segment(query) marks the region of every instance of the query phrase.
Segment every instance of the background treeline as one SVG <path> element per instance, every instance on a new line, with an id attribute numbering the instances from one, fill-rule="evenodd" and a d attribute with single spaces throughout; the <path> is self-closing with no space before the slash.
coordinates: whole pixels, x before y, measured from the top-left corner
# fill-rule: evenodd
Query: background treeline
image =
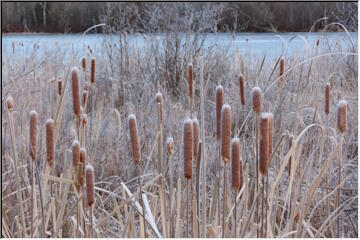
<path id="1" fill-rule="evenodd" d="M 108 30 L 120 30 L 130 32 L 146 32 L 193 31 L 218 32 L 265 31 L 308 31 L 319 18 L 327 17 L 327 20 L 320 21 L 316 24 L 315 29 L 322 28 L 329 22 L 339 22 L 351 31 L 357 31 L 357 13 L 358 9 L 357 2 L 253 2 L 231 3 L 173 3 L 169 2 L 161 3 L 128 3 L 78 2 L 4 2 L 2 6 L 2 32 L 80 32 L 95 24 L 106 22 Z"/>

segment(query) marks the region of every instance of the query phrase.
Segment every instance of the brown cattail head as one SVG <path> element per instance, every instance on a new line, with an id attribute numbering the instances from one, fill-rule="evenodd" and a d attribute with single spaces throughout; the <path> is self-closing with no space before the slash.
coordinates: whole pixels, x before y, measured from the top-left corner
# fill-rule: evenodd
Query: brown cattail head
<path id="1" fill-rule="evenodd" d="M 328 82 L 325 87 L 325 114 L 328 115 L 330 111 L 330 85 Z"/>
<path id="2" fill-rule="evenodd" d="M 81 112 L 80 107 L 80 98 L 79 81 L 79 75 L 78 70 L 75 66 L 73 69 L 72 67 L 72 86 L 73 104 L 73 109 L 76 116 L 80 116 Z"/>
<path id="3" fill-rule="evenodd" d="M 261 111 L 261 94 L 262 96 L 261 89 L 257 86 L 252 89 L 253 111 L 257 113 L 258 115 Z"/>
<path id="4" fill-rule="evenodd" d="M 88 91 L 84 90 L 82 94 L 83 105 L 85 106 L 88 95 Z"/>
<path id="5" fill-rule="evenodd" d="M 245 99 L 244 84 L 244 78 L 243 74 L 240 74 L 239 80 L 240 84 L 240 91 L 241 103 L 244 107 L 245 103 Z"/>
<path id="6" fill-rule="evenodd" d="M 291 135 L 289 137 L 289 150 L 291 150 L 293 143 L 294 137 L 295 136 Z M 291 163 L 292 159 L 290 155 L 288 169 L 288 175 L 290 178 L 291 169 L 292 165 Z"/>
<path id="7" fill-rule="evenodd" d="M 167 154 L 170 156 L 173 155 L 174 151 L 174 141 L 172 137 L 168 137 L 166 141 Z"/>
<path id="8" fill-rule="evenodd" d="M 283 77 L 285 70 L 285 60 L 284 56 L 282 56 L 280 62 L 280 83 L 284 82 L 283 81 Z"/>
<path id="9" fill-rule="evenodd" d="M 239 138 L 233 138 L 231 142 L 231 153 L 232 173 L 232 187 L 236 190 L 237 190 L 241 189 L 243 180 L 242 173 L 242 165 L 240 157 L 240 142 Z"/>
<path id="10" fill-rule="evenodd" d="M 86 126 L 87 122 L 87 114 L 83 113 L 81 116 L 82 121 L 82 125 L 85 126 Z"/>
<path id="11" fill-rule="evenodd" d="M 223 105 L 224 99 L 224 94 L 223 87 L 220 85 L 219 84 L 216 88 L 216 125 L 216 135 L 218 140 L 220 140 L 221 132 L 221 110 Z"/>
<path id="12" fill-rule="evenodd" d="M 72 144 L 72 149 L 73 167 L 75 167 L 77 169 L 80 159 L 80 144 L 78 140 L 74 140 Z"/>
<path id="13" fill-rule="evenodd" d="M 184 122 L 183 136 L 184 156 L 184 174 L 185 178 L 190 179 L 192 178 L 192 169 L 193 149 L 193 123 L 191 119 L 187 118 Z"/>
<path id="14" fill-rule="evenodd" d="M 95 58 L 92 58 L 91 61 L 91 84 L 94 85 L 95 83 Z"/>
<path id="15" fill-rule="evenodd" d="M 12 97 L 10 96 L 8 96 L 6 100 L 7 105 L 9 112 L 12 112 L 14 107 L 14 101 Z"/>
<path id="16" fill-rule="evenodd" d="M 62 87 L 63 89 L 62 83 L 62 79 L 60 76 L 58 79 L 58 95 L 60 96 L 62 93 Z"/>
<path id="17" fill-rule="evenodd" d="M 37 112 L 33 110 L 30 113 L 30 147 L 29 145 L 30 151 L 30 155 L 33 161 L 36 159 L 37 143 L 38 138 L 37 123 Z"/>
<path id="18" fill-rule="evenodd" d="M 86 166 L 86 184 L 87 198 L 87 202 L 88 206 L 91 206 L 94 202 L 95 198 L 94 181 L 94 170 L 92 166 L 91 165 L 87 165 L 89 166 Z"/>
<path id="19" fill-rule="evenodd" d="M 191 62 L 189 65 L 189 95 L 191 99 L 193 96 L 193 66 Z"/>
<path id="20" fill-rule="evenodd" d="M 341 133 L 343 133 L 347 131 L 347 101 L 343 100 L 342 100 L 338 102 L 337 107 L 337 127 Z"/>
<path id="21" fill-rule="evenodd" d="M 130 114 L 128 118 L 130 133 L 130 137 L 132 149 L 133 158 L 136 164 L 139 164 L 141 160 L 140 144 L 136 118 L 134 114 Z"/>
<path id="22" fill-rule="evenodd" d="M 226 165 L 230 160 L 230 155 L 231 149 L 230 151 L 231 137 L 231 109 L 230 105 L 226 104 L 224 104 L 222 108 L 221 115 L 221 154 Z"/>
<path id="23" fill-rule="evenodd" d="M 82 165 L 82 168 L 80 172 L 80 181 L 79 181 L 81 186 L 84 186 L 85 184 L 85 171 L 87 163 L 87 153 L 85 148 L 83 147 L 81 148 L 80 149 L 80 161 Z"/>
<path id="24" fill-rule="evenodd" d="M 259 170 L 263 176 L 267 176 L 268 175 L 268 171 L 269 151 L 269 118 L 267 113 L 263 113 L 261 116 L 260 121 L 260 150 L 259 148 L 260 153 L 260 155 L 259 153 L 260 159 Z"/>
<path id="25" fill-rule="evenodd" d="M 54 163 L 55 147 L 54 124 L 54 120 L 52 119 L 48 119 L 46 123 L 46 137 L 47 155 L 47 161 L 50 167 L 52 167 Z"/>
<path id="26" fill-rule="evenodd" d="M 159 102 L 160 106 L 160 121 L 162 125 L 163 123 L 163 98 L 161 93 L 159 91 L 156 95 L 156 101 L 157 105 Z"/>
<path id="27" fill-rule="evenodd" d="M 273 135 L 274 121 L 274 117 L 272 113 L 268 113 L 268 117 L 269 121 L 268 123 L 269 127 L 269 148 L 268 146 L 269 150 L 269 161 L 268 165 L 270 165 L 272 159 L 273 143 Z"/>
<path id="28" fill-rule="evenodd" d="M 87 57 L 83 56 L 82 61 L 82 66 L 84 73 L 86 70 L 86 58 Z"/>
<path id="29" fill-rule="evenodd" d="M 198 146 L 200 138 L 200 132 L 199 123 L 196 117 L 192 119 L 193 123 L 193 155 L 194 159 L 197 159 L 198 151 Z"/>

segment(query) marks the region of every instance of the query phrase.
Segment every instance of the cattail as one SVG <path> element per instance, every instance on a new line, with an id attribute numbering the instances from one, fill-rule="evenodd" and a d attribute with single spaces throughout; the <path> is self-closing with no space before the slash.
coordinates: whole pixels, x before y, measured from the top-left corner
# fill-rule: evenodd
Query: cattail
<path id="1" fill-rule="evenodd" d="M 231 152 L 232 172 L 232 187 L 236 190 L 237 190 L 241 189 L 243 181 L 242 172 L 242 165 L 240 157 L 240 142 L 239 138 L 233 138 L 231 142 Z"/>
<path id="2" fill-rule="evenodd" d="M 129 123 L 130 135 L 132 150 L 133 158 L 136 164 L 139 164 L 141 160 L 140 145 L 138 131 L 137 125 L 136 118 L 134 114 L 130 114 L 128 118 Z"/>
<path id="3" fill-rule="evenodd" d="M 252 90 L 253 109 L 253 111 L 257 113 L 258 115 L 261 111 L 261 89 L 258 87 L 254 87 Z"/>
<path id="4" fill-rule="evenodd" d="M 196 117 L 192 120 L 193 122 L 193 153 L 194 159 L 197 159 L 198 151 L 198 146 L 200 138 L 200 132 L 199 123 Z"/>
<path id="5" fill-rule="evenodd" d="M 62 93 L 62 86 L 63 88 L 62 83 L 62 79 L 60 76 L 58 79 L 58 95 L 60 96 Z"/>
<path id="6" fill-rule="evenodd" d="M 37 143 L 38 138 L 37 123 L 37 112 L 33 110 L 30 113 L 30 147 L 29 145 L 30 151 L 30 155 L 33 161 L 34 160 L 36 159 Z"/>
<path id="7" fill-rule="evenodd" d="M 292 165 L 291 164 L 292 159 L 290 155 L 288 169 L 288 176 L 290 176 L 291 170 Z M 293 135 L 290 135 L 289 140 L 289 149 L 291 150 L 294 137 Z"/>
<path id="8" fill-rule="evenodd" d="M 10 95 L 6 100 L 7 105 L 9 112 L 12 112 L 14 107 L 14 101 L 12 97 Z"/>
<path id="9" fill-rule="evenodd" d="M 267 113 L 263 113 L 261 116 L 260 123 L 260 145 L 259 149 L 260 153 L 260 159 L 259 170 L 263 176 L 267 176 L 268 175 L 268 171 L 269 151 L 269 118 Z"/>
<path id="10" fill-rule="evenodd" d="M 83 126 L 86 126 L 87 122 L 87 114 L 83 113 L 85 114 L 82 114 L 82 118 L 81 116 Z"/>
<path id="11" fill-rule="evenodd" d="M 341 133 L 343 133 L 347 131 L 347 103 L 345 100 L 341 100 L 337 105 L 337 127 Z"/>
<path id="12" fill-rule="evenodd" d="M 87 163 L 87 153 L 85 148 L 83 147 L 81 148 L 80 149 L 80 161 L 82 165 L 82 168 L 80 174 L 80 180 L 79 182 L 81 186 L 84 186 L 85 182 L 85 171 Z"/>
<path id="13" fill-rule="evenodd" d="M 328 115 L 330 111 L 330 85 L 328 82 L 325 87 L 325 114 Z"/>
<path id="14" fill-rule="evenodd" d="M 187 179 L 191 179 L 192 177 L 192 168 L 193 148 L 193 124 L 192 120 L 189 118 L 184 121 L 183 139 L 184 151 L 184 175 Z"/>
<path id="15" fill-rule="evenodd" d="M 92 58 L 91 61 L 91 84 L 95 84 L 95 58 Z"/>
<path id="16" fill-rule="evenodd" d="M 50 167 L 52 167 L 54 163 L 55 147 L 54 124 L 54 120 L 52 119 L 48 119 L 46 123 L 46 137 L 47 155 L 47 161 Z"/>
<path id="17" fill-rule="evenodd" d="M 268 146 L 269 150 L 269 165 L 272 159 L 273 143 L 273 135 L 274 121 L 274 117 L 272 113 L 268 113 L 268 117 L 269 121 L 268 123 L 269 127 L 269 148 Z"/>
<path id="18" fill-rule="evenodd" d="M 224 94 L 223 87 L 220 85 L 219 84 L 216 88 L 216 125 L 216 132 L 217 138 L 219 141 L 221 134 L 221 111 L 223 104 L 224 98 Z"/>
<path id="19" fill-rule="evenodd" d="M 85 89 L 82 94 L 83 105 L 85 106 L 86 101 L 87 99 L 88 93 Z"/>
<path id="20" fill-rule="evenodd" d="M 163 123 L 163 98 L 161 93 L 159 91 L 156 95 L 156 103 L 159 103 L 160 105 L 160 121 L 162 125 Z"/>
<path id="21" fill-rule="evenodd" d="M 77 168 L 80 160 L 80 144 L 78 140 L 74 140 L 72 144 L 72 153 L 73 163 L 73 167 Z"/>
<path id="22" fill-rule="evenodd" d="M 226 104 L 224 104 L 222 108 L 221 115 L 221 154 L 226 164 L 230 161 L 230 154 L 231 134 L 231 109 L 230 105 Z"/>
<path id="23" fill-rule="evenodd" d="M 283 81 L 283 77 L 285 70 L 285 60 L 284 56 L 282 56 L 280 62 L 280 83 L 284 82 Z"/>
<path id="24" fill-rule="evenodd" d="M 244 86 L 244 78 L 243 74 L 240 74 L 239 80 L 240 84 L 240 91 L 241 103 L 244 107 L 245 103 L 245 99 Z"/>
<path id="25" fill-rule="evenodd" d="M 92 166 L 91 165 L 87 165 L 89 166 L 86 166 L 86 184 L 87 198 L 87 202 L 88 206 L 91 206 L 94 202 L 95 198 L 94 181 L 94 170 Z"/>
<path id="26" fill-rule="evenodd" d="M 191 62 L 189 65 L 189 95 L 191 99 L 193 96 L 193 66 Z"/>
<path id="27" fill-rule="evenodd" d="M 166 141 L 167 154 L 170 156 L 174 153 L 174 141 L 172 137 L 168 137 Z"/>
<path id="28" fill-rule="evenodd" d="M 79 83 L 79 77 L 78 70 L 75 66 L 73 69 L 72 67 L 72 86 L 73 104 L 73 109 L 76 116 L 80 116 L 81 112 L 80 107 L 80 100 Z"/>
<path id="29" fill-rule="evenodd" d="M 86 59 L 85 55 L 82 59 L 82 66 L 84 73 L 86 70 Z"/>

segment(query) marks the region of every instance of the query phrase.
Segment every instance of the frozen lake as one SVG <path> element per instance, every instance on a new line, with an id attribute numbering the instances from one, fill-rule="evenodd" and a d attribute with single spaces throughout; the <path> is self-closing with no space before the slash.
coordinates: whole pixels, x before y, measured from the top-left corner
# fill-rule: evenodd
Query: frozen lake
<path id="1" fill-rule="evenodd" d="M 358 36 L 357 32 L 353 32 L 348 35 L 344 32 L 329 33 L 318 33 L 299 32 L 295 33 L 238 33 L 234 35 L 229 33 L 207 34 L 204 43 L 205 49 L 213 48 L 217 46 L 231 52 L 235 50 L 241 54 L 249 54 L 255 56 L 262 56 L 265 54 L 271 58 L 275 58 L 281 55 L 283 50 L 286 56 L 293 56 L 298 54 L 302 54 L 307 51 L 312 52 L 317 41 L 319 40 L 319 53 L 321 50 L 332 51 L 349 51 L 353 43 L 357 48 L 358 44 Z M 15 47 L 15 53 L 26 55 L 33 53 L 34 45 L 37 44 L 37 57 L 41 57 L 45 53 L 52 53 L 57 45 L 60 50 L 64 50 L 69 54 L 69 47 L 73 46 L 75 51 L 81 56 L 89 47 L 94 51 L 101 51 L 105 38 L 112 38 L 113 43 L 119 42 L 119 37 L 116 35 L 92 34 L 88 34 L 82 37 L 78 34 L 51 34 L 47 35 L 39 34 L 4 34 L 2 37 L 2 51 L 3 57 L 10 57 L 13 52 L 13 44 Z M 165 35 L 161 34 L 155 34 L 151 35 L 147 34 L 128 34 L 128 43 L 130 48 L 144 48 L 156 45 L 156 39 L 160 39 L 160 51 Z M 181 45 L 185 45 L 185 34 L 182 34 Z M 191 39 L 195 36 L 191 34 Z"/>

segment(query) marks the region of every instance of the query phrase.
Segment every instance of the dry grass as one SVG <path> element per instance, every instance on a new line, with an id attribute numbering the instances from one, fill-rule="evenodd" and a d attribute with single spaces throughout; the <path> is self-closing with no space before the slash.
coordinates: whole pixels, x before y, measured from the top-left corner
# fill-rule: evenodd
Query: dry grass
<path id="1" fill-rule="evenodd" d="M 39 46 L 55 50 L 37 57 L 37 47 L 11 52 L 2 65 L 2 237 L 86 237 L 188 237 L 254 237 L 258 236 L 277 237 L 358 237 L 358 138 L 358 98 L 357 57 L 351 44 L 346 49 L 340 45 L 331 45 L 321 39 L 319 45 L 312 46 L 316 51 L 284 56 L 277 59 L 255 57 L 214 46 L 206 48 L 187 39 L 187 44 L 176 51 L 169 46 L 169 51 L 160 51 L 154 46 L 146 49 L 129 44 L 125 35 L 120 44 L 117 38 L 106 37 L 100 49 L 90 49 L 85 45 L 86 59 L 91 59 L 91 69 L 82 67 L 81 53 L 74 49 L 61 50 L 56 46 Z M 238 136 L 240 165 L 243 179 L 240 188 L 236 177 L 235 191 L 222 192 L 232 184 L 225 181 L 230 168 L 230 139 Z M 261 111 L 274 114 L 267 131 L 259 122 L 260 148 L 257 148 L 255 125 Z M 228 115 L 232 120 L 226 127 L 227 146 L 219 148 L 221 132 L 221 109 L 231 109 Z M 85 169 L 92 164 L 94 171 L 94 201 L 86 196 Z M 32 109 L 37 112 L 37 147 L 29 143 L 33 135 L 29 113 Z M 267 177 L 256 180 L 258 168 L 256 157 L 267 171 Z M 263 130 L 268 136 L 269 146 L 262 147 Z M 86 100 L 80 108 L 80 91 L 86 91 Z M 254 97 L 251 91 L 256 86 L 260 87 L 255 93 L 254 103 L 245 100 Z M 74 67 L 82 68 L 84 75 L 70 69 Z M 161 88 L 161 101 L 153 102 Z M 221 163 L 221 151 L 225 158 L 228 164 Z M 268 165 L 261 160 L 266 152 Z M 336 104 L 340 101 L 338 122 Z M 223 169 L 225 183 L 219 180 Z M 193 126 L 195 117 L 197 130 L 194 135 Z M 289 135 L 294 135 L 289 148 Z M 49 169 L 47 158 L 54 167 Z M 84 90 L 87 82 L 92 88 Z M 331 92 L 324 94 L 325 89 L 331 88 Z M 185 194 L 189 183 L 189 197 Z M 346 100 L 345 111 L 341 100 Z M 61 88 L 56 79 L 62 79 Z M 85 115 L 90 124 L 84 124 Z M 84 204 L 86 198 L 93 204 Z M 304 37 L 304 46 L 309 45 Z"/>

